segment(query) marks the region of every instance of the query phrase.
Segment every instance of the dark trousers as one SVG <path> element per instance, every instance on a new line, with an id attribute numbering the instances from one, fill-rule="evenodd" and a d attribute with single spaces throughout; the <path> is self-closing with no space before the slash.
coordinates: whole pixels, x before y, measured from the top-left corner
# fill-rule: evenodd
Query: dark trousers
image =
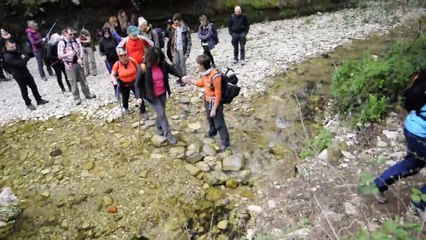
<path id="1" fill-rule="evenodd" d="M 4 73 L 3 72 L 3 68 L 0 64 L 0 79 L 4 79 L 5 77 Z"/>
<path id="2" fill-rule="evenodd" d="M 128 109 L 129 105 L 130 90 L 131 91 L 135 94 L 135 89 L 134 85 L 130 86 L 120 85 L 119 89 L 122 96 L 122 101 L 123 107 L 124 109 Z M 142 103 L 140 107 L 140 113 L 145 113 L 146 111 L 145 104 L 143 100 Z"/>
<path id="3" fill-rule="evenodd" d="M 31 76 L 29 77 L 24 79 L 16 80 L 19 86 L 21 93 L 22 97 L 24 100 L 26 105 L 30 105 L 31 104 L 31 100 L 28 96 L 28 91 L 27 87 L 29 87 L 31 90 L 33 94 L 33 95 L 37 102 L 41 101 L 42 98 L 41 97 L 38 91 L 38 89 L 35 82 L 33 77 Z"/>
<path id="4" fill-rule="evenodd" d="M 407 147 L 408 148 L 407 153 L 403 160 L 397 163 L 386 170 L 378 177 L 374 181 L 380 192 L 388 191 L 388 187 L 400 179 L 417 174 L 425 165 L 426 155 L 426 138 L 422 138 L 415 135 L 411 133 L 404 128 L 404 135 L 406 139 Z"/>
<path id="5" fill-rule="evenodd" d="M 240 58 L 241 60 L 245 60 L 245 50 L 246 38 L 246 34 L 244 33 L 236 34 L 238 33 L 232 33 L 232 40 L 231 42 L 234 48 L 234 59 L 237 60 L 238 60 L 238 56 L 239 48 L 240 46 Z"/>
<path id="6" fill-rule="evenodd" d="M 205 46 L 203 45 L 204 52 L 202 53 L 206 55 L 210 58 L 212 65 L 215 65 L 213 57 L 208 46 Z"/>
<path id="7" fill-rule="evenodd" d="M 65 90 L 62 80 L 62 74 L 60 73 L 64 73 L 65 79 L 65 81 L 68 87 L 70 92 L 71 92 L 72 89 L 65 70 L 65 64 L 59 61 L 51 65 L 53 68 L 55 72 L 57 79 L 57 81 L 62 91 L 66 91 Z"/>
<path id="8" fill-rule="evenodd" d="M 171 44 L 168 44 L 166 51 L 167 57 L 169 58 L 170 62 L 174 62 L 173 61 L 172 49 Z"/>
<path id="9" fill-rule="evenodd" d="M 223 110 L 223 105 L 224 104 L 220 103 L 216 111 L 216 114 L 214 118 L 210 116 L 210 112 L 212 105 L 212 103 L 205 101 L 205 106 L 207 118 L 209 125 L 209 129 L 208 134 L 211 136 L 215 136 L 218 132 L 220 137 L 222 146 L 226 148 L 230 146 L 230 143 L 228 130 L 225 122 Z"/>

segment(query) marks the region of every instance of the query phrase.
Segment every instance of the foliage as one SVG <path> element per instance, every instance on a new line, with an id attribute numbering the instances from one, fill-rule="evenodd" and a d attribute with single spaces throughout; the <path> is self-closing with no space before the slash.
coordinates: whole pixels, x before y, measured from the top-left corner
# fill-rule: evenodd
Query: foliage
<path id="1" fill-rule="evenodd" d="M 425 51 L 422 47 L 424 42 L 424 35 L 420 39 L 415 42 L 408 52 L 406 51 L 409 45 L 404 43 L 397 43 L 390 47 L 382 58 L 366 54 L 359 60 L 355 61 L 350 59 L 346 61 L 340 66 L 336 70 L 332 77 L 332 81 L 331 90 L 333 98 L 335 99 L 333 107 L 335 111 L 340 113 L 354 116 L 359 119 L 361 123 L 370 122 L 377 122 L 391 109 L 393 104 L 398 101 L 402 91 L 409 83 L 409 77 L 414 70 L 426 66 L 426 61 L 424 58 Z"/>
<path id="2" fill-rule="evenodd" d="M 374 178 L 371 174 L 363 172 L 361 172 L 359 178 L 358 193 L 362 194 L 363 195 L 373 195 L 378 193 L 379 191 L 374 182 L 373 183 Z"/>
<path id="3" fill-rule="evenodd" d="M 316 137 L 305 143 L 299 154 L 299 157 L 304 158 L 310 157 L 315 155 L 315 154 L 320 152 L 325 149 L 331 144 L 332 138 L 332 133 L 328 130 L 324 128 L 323 128 Z"/>
<path id="4" fill-rule="evenodd" d="M 412 188 L 411 191 L 411 195 L 410 199 L 415 203 L 426 202 L 426 194 L 423 194 L 420 190 L 416 188 Z"/>

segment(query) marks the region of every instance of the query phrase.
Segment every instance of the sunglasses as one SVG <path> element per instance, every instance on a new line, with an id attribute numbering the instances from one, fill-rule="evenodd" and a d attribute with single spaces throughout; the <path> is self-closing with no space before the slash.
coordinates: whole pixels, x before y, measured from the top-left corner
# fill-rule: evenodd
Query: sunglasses
<path id="1" fill-rule="evenodd" d="M 120 57 L 127 56 L 127 54 L 119 54 L 118 56 Z"/>

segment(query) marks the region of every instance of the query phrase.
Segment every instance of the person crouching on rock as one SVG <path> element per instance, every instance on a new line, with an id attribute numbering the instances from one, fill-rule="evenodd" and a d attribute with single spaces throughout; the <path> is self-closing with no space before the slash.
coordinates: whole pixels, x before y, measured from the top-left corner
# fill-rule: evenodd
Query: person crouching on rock
<path id="1" fill-rule="evenodd" d="M 204 76 L 198 80 L 194 80 L 190 77 L 186 76 L 182 79 L 184 83 L 189 83 L 194 85 L 198 87 L 204 87 L 204 96 L 205 100 L 204 102 L 208 121 L 209 125 L 209 129 L 205 136 L 206 138 L 213 137 L 218 133 L 219 133 L 221 140 L 222 145 L 219 151 L 222 152 L 230 150 L 230 142 L 228 130 L 225 121 L 223 111 L 223 104 L 221 101 L 221 84 L 222 78 L 220 74 L 215 69 L 211 67 L 211 61 L 208 56 L 203 54 L 204 55 L 199 55 L 196 59 L 197 67 L 197 71 L 201 73 Z"/>
<path id="2" fill-rule="evenodd" d="M 135 81 L 138 67 L 138 63 L 132 58 L 128 56 L 126 50 L 120 48 L 116 50 L 119 60 L 113 65 L 112 70 L 110 76 L 111 81 L 114 86 L 118 98 L 120 92 L 122 96 L 122 105 L 124 109 L 124 114 L 130 114 L 129 108 L 129 104 L 130 90 L 136 95 L 135 90 Z M 140 105 L 140 113 L 145 117 L 143 118 L 148 119 L 148 116 L 144 106 Z"/>
<path id="3" fill-rule="evenodd" d="M 166 110 L 166 105 L 167 93 L 170 97 L 171 92 L 170 88 L 168 75 L 171 74 L 180 78 L 182 78 L 182 74 L 179 68 L 175 65 L 171 65 L 166 62 L 164 53 L 157 47 L 151 47 L 146 51 L 145 62 L 138 70 L 136 81 L 136 95 L 138 100 L 138 104 L 142 104 L 143 99 L 147 100 L 155 111 L 156 113 L 156 129 L 158 134 L 166 137 L 170 144 L 176 144 L 177 140 L 172 134 L 166 115 L 165 108 Z"/>
<path id="4" fill-rule="evenodd" d="M 5 68 L 9 71 L 18 84 L 23 98 L 28 109 L 33 110 L 37 109 L 31 104 L 31 100 L 28 96 L 28 91 L 27 86 L 32 90 L 33 95 L 37 102 L 37 105 L 42 105 L 48 103 L 48 101 L 43 99 L 40 95 L 36 84 L 33 77 L 30 73 L 26 65 L 29 59 L 29 57 L 23 54 L 17 50 L 16 45 L 13 39 L 8 39 L 5 44 L 6 50 L 3 55 Z"/>

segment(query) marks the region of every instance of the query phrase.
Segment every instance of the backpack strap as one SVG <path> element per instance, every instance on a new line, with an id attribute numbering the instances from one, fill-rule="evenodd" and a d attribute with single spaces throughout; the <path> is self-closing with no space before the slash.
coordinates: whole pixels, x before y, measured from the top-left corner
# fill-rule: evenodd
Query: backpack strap
<path id="1" fill-rule="evenodd" d="M 221 77 L 221 73 L 218 72 L 214 74 L 211 79 L 210 84 L 210 89 L 214 91 L 214 80 L 218 78 L 219 77 Z"/>

